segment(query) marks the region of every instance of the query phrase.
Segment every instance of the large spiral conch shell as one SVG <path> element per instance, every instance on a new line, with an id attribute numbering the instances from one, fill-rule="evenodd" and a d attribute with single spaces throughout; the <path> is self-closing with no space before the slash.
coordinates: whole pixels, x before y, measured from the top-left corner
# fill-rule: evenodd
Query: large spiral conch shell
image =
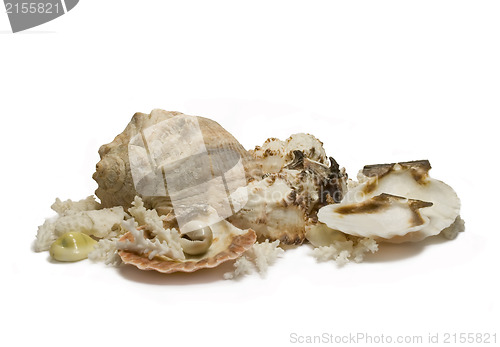
<path id="1" fill-rule="evenodd" d="M 181 210 L 194 205 L 210 205 L 216 209 L 221 218 L 225 218 L 241 208 L 246 202 L 245 198 L 238 194 L 239 202 L 233 199 L 232 194 L 235 190 L 247 184 L 245 166 L 247 162 L 247 152 L 231 134 L 214 121 L 201 117 L 188 116 L 178 112 L 169 112 L 161 110 L 153 110 L 150 114 L 136 113 L 124 131 L 110 143 L 102 146 L 99 151 L 101 159 L 93 176 L 99 186 L 95 193 L 104 207 L 121 206 L 128 209 L 136 196 L 142 197 L 146 207 L 156 209 L 160 215 L 187 215 Z M 176 221 L 181 224 L 188 221 Z"/>

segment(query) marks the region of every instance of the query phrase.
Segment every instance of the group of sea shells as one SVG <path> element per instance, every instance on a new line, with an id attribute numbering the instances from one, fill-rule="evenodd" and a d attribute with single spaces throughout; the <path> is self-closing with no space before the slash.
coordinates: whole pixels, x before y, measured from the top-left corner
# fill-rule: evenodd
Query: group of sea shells
<path id="1" fill-rule="evenodd" d="M 122 262 L 144 270 L 154 270 L 165 273 L 180 271 L 191 272 L 204 268 L 213 268 L 226 261 L 242 259 L 257 245 L 299 245 L 310 242 L 321 257 L 338 260 L 362 260 L 364 253 L 377 251 L 377 242 L 415 242 L 440 234 L 451 240 L 465 228 L 460 215 L 460 201 L 454 190 L 446 184 L 429 176 L 430 162 L 423 160 L 384 164 L 366 165 L 358 174 L 357 181 L 351 180 L 334 159 L 326 155 L 323 143 L 312 135 L 301 133 L 292 135 L 286 140 L 270 138 L 262 145 L 248 151 L 228 132 L 214 120 L 154 109 L 150 114 L 136 113 L 123 132 L 112 141 L 99 149 L 100 160 L 93 176 L 98 185 L 95 194 L 100 201 L 75 211 L 68 207 L 56 219 L 41 226 L 35 242 L 35 249 L 41 250 L 66 244 L 62 238 L 79 231 L 92 239 L 85 245 L 113 245 L 108 251 Z M 71 245 L 79 249 L 76 240 Z M 79 257 L 69 256 L 70 261 Z"/>

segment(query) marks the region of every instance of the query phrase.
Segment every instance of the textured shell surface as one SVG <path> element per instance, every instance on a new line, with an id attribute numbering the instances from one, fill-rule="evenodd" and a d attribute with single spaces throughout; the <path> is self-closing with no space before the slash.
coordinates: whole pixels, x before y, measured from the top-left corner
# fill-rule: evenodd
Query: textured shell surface
<path id="1" fill-rule="evenodd" d="M 257 146 L 254 150 L 250 151 L 255 168 L 256 172 L 253 173 L 256 176 L 262 175 L 264 173 L 277 173 L 281 171 L 285 164 L 285 143 L 277 138 L 268 138 L 262 146 Z"/>
<path id="2" fill-rule="evenodd" d="M 311 134 L 302 133 L 298 133 L 290 136 L 286 141 L 284 145 L 285 162 L 289 162 L 294 159 L 293 152 L 298 150 L 302 152 L 306 158 L 324 164 L 328 164 L 328 159 L 324 150 L 323 143 Z"/>
<path id="3" fill-rule="evenodd" d="M 304 229 L 307 216 L 305 209 L 296 203 L 296 193 L 290 186 L 284 174 L 271 174 L 260 181 L 254 180 L 247 186 L 248 201 L 246 205 L 237 213 L 227 219 L 232 223 L 237 226 L 244 229 L 251 228 L 256 231 L 259 237 L 272 240 L 278 240 L 285 244 L 301 244 L 306 234 Z"/>
<path id="4" fill-rule="evenodd" d="M 426 160 L 387 164 L 366 165 L 359 176 L 361 183 L 348 191 L 340 204 L 345 205 L 368 204 L 376 197 L 385 194 L 423 202 L 430 205 L 421 207 L 418 212 L 428 222 L 412 228 L 406 228 L 403 224 L 400 231 L 394 230 L 398 222 L 396 218 L 398 212 L 392 208 L 385 211 L 387 219 L 385 223 L 393 236 L 374 231 L 370 233 L 365 231 L 363 236 L 383 238 L 390 242 L 397 243 L 408 241 L 419 241 L 427 237 L 439 234 L 443 230 L 456 221 L 460 211 L 460 201 L 454 190 L 449 186 L 441 181 L 429 177 L 430 163 Z M 351 224 L 348 228 L 345 224 L 346 215 L 335 214 L 336 207 L 328 206 L 319 211 L 319 220 L 332 227 L 343 222 L 333 222 L 333 220 L 344 219 L 343 229 L 338 230 L 355 235 L 360 234 L 363 227 L 362 219 L 373 218 L 375 214 L 363 213 L 352 214 Z M 395 216 L 391 224 L 389 211 Z M 417 219 L 411 219 L 407 223 Z"/>
<path id="5" fill-rule="evenodd" d="M 246 201 L 232 201 L 230 194 L 240 187 L 246 185 L 247 180 L 245 169 L 248 154 L 238 141 L 215 121 L 201 117 L 188 116 L 178 112 L 171 112 L 155 109 L 150 114 L 136 113 L 123 132 L 110 143 L 102 146 L 99 151 L 100 159 L 93 177 L 99 185 L 96 193 L 103 207 L 122 206 L 128 209 L 136 196 L 140 196 L 147 208 L 154 208 L 162 215 L 171 214 L 177 208 L 176 214 L 185 215 L 182 207 L 196 204 L 209 204 L 214 206 L 224 219 L 224 212 L 230 214 L 239 209 Z"/>
<path id="6" fill-rule="evenodd" d="M 312 135 L 303 133 L 298 133 L 290 136 L 287 140 L 283 141 L 276 138 L 270 138 L 266 140 L 262 146 L 257 146 L 254 150 L 250 151 L 253 161 L 260 170 L 256 174 L 278 173 L 295 159 L 294 152 L 299 151 L 308 159 L 319 162 L 323 164 L 328 164 L 328 160 L 322 142 Z"/>
<path id="7" fill-rule="evenodd" d="M 240 228 L 253 228 L 261 239 L 279 240 L 282 244 L 299 244 L 304 241 L 306 232 L 305 228 L 310 218 L 315 219 L 317 210 L 330 201 L 340 201 L 345 190 L 347 177 L 344 170 L 340 168 L 333 158 L 327 158 L 322 142 L 310 134 L 299 133 L 291 136 L 285 141 L 274 138 L 270 138 L 261 146 L 256 147 L 251 153 L 253 167 L 252 176 L 253 180 L 246 187 L 248 200 L 247 204 L 239 211 L 228 219 Z"/>

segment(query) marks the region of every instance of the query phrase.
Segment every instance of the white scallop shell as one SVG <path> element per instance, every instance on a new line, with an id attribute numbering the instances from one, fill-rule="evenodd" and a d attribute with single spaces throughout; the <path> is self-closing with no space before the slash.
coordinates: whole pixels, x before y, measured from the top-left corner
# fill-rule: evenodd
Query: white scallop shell
<path id="1" fill-rule="evenodd" d="M 438 180 L 429 177 L 428 172 L 431 167 L 427 160 L 365 166 L 360 176 L 361 183 L 348 191 L 341 202 L 343 206 L 363 203 L 383 194 L 387 194 L 425 202 L 432 203 L 430 207 L 422 208 L 419 212 L 424 220 L 429 222 L 411 228 L 401 214 L 404 210 L 392 208 L 374 215 L 357 214 L 350 217 L 348 223 L 346 217 L 334 214 L 335 206 L 327 206 L 322 208 L 318 214 L 319 220 L 332 228 L 337 227 L 340 231 L 354 235 L 383 238 L 390 242 L 398 243 L 408 241 L 419 241 L 427 237 L 439 234 L 444 229 L 450 226 L 459 216 L 460 208 L 460 201 L 454 190 L 446 184 Z M 383 232 L 374 229 L 370 231 L 364 228 L 369 219 L 379 228 L 386 224 L 387 231 Z"/>
<path id="2" fill-rule="evenodd" d="M 346 234 L 363 237 L 390 239 L 396 236 L 402 236 L 419 231 L 428 226 L 430 222 L 429 217 L 423 215 L 424 210 L 420 211 L 421 208 L 429 208 L 432 204 L 418 200 L 410 199 L 387 194 L 381 194 L 358 203 L 343 202 L 339 204 L 333 204 L 323 207 L 318 213 L 318 219 L 332 229 L 341 231 Z"/>

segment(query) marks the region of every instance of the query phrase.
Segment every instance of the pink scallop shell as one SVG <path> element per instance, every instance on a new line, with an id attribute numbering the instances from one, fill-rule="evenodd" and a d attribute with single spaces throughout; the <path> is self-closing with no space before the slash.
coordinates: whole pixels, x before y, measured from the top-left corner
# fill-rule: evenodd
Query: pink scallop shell
<path id="1" fill-rule="evenodd" d="M 142 270 L 154 270 L 162 273 L 185 272 L 193 272 L 205 268 L 213 268 L 227 261 L 235 259 L 251 248 L 256 241 L 256 232 L 249 228 L 245 234 L 234 236 L 231 243 L 228 248 L 212 257 L 193 261 L 169 261 L 158 258 L 154 258 L 150 260 L 147 256 L 138 254 L 123 250 L 119 251 L 118 253 L 124 263 L 133 265 Z M 134 240 L 132 233 L 126 233 L 119 241 L 131 240 Z"/>

